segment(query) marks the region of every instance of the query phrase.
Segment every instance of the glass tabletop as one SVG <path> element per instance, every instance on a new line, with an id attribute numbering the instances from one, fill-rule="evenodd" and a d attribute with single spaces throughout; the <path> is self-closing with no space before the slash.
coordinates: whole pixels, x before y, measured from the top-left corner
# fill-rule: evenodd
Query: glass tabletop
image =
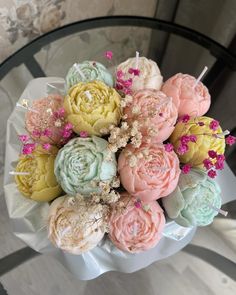
<path id="1" fill-rule="evenodd" d="M 230 100 L 235 82 L 236 59 L 234 55 L 208 37 L 183 27 L 163 21 L 142 17 L 104 17 L 75 23 L 55 30 L 33 41 L 21 49 L 14 55 L 0 65 L 0 93 L 2 100 L 3 108 L 1 108 L 1 126 L 5 127 L 5 123 L 16 101 L 29 81 L 35 76 L 46 76 L 65 77 L 68 70 L 75 62 L 80 62 L 84 60 L 96 60 L 103 63 L 108 67 L 113 67 L 128 58 L 135 55 L 138 50 L 141 56 L 145 56 L 156 61 L 165 80 L 176 73 L 180 72 L 198 76 L 206 64 L 209 69 L 205 79 L 212 94 L 212 104 L 209 114 L 216 117 L 222 122 L 223 128 L 231 129 L 235 127 L 236 104 L 232 105 Z M 224 82 L 227 92 L 227 96 L 223 90 L 221 80 L 214 86 L 214 82 L 223 71 L 227 71 L 226 75 L 230 77 L 230 87 Z M 109 63 L 104 57 L 105 50 L 112 50 L 114 54 L 113 62 Z M 0 138 L 4 137 L 5 128 L 1 128 Z M 3 153 L 5 143 L 1 143 L 1 155 Z M 221 109 L 223 104 L 227 111 L 222 114 Z"/>

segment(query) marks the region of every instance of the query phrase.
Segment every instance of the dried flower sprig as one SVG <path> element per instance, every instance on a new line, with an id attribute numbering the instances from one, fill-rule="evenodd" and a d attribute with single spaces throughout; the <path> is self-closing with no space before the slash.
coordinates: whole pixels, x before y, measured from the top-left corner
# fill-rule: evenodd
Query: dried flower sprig
<path id="1" fill-rule="evenodd" d="M 214 179 L 217 174 L 216 170 L 222 170 L 224 169 L 224 165 L 225 157 L 223 154 L 218 154 L 213 150 L 209 150 L 208 153 L 209 157 L 203 160 L 203 163 L 204 167 L 207 171 L 208 176 Z"/>
<path id="2" fill-rule="evenodd" d="M 140 69 L 130 68 L 128 70 L 128 73 L 125 73 L 121 70 L 117 70 L 116 75 L 116 82 L 115 87 L 118 92 L 123 96 L 132 94 L 132 86 L 134 77 L 140 75 Z M 129 77 L 125 79 L 124 77 Z"/>
<path id="3" fill-rule="evenodd" d="M 19 139 L 23 143 L 22 154 L 30 154 L 34 151 L 37 146 L 41 146 L 45 150 L 49 151 L 52 145 L 59 148 L 63 145 L 67 143 L 74 135 L 73 130 L 73 125 L 66 122 L 65 110 L 62 106 L 54 111 L 54 100 L 49 98 L 49 106 L 43 114 L 41 119 L 41 115 L 38 111 L 34 116 L 40 116 L 40 124 L 31 132 L 28 131 L 26 125 L 26 129 L 31 136 L 23 134 L 24 135 L 19 135 Z M 54 139 L 53 132 L 55 132 L 54 129 L 51 129 L 52 126 L 59 128 L 59 132 L 61 133 L 61 138 L 58 143 Z M 28 107 L 29 102 L 25 99 L 22 103 Z M 42 135 L 44 138 L 43 143 L 41 139 Z M 27 110 L 32 111 L 31 108 Z M 46 141 L 48 137 L 48 142 Z"/>
<path id="4" fill-rule="evenodd" d="M 130 140 L 131 144 L 135 147 L 139 147 L 141 145 L 142 139 L 142 134 L 139 132 L 138 123 L 137 121 L 132 121 L 131 126 L 126 122 L 122 122 L 120 127 L 116 127 L 112 125 L 110 127 L 110 135 L 108 139 L 109 144 L 108 147 L 112 152 L 116 152 L 121 148 L 125 147 Z M 101 130 L 101 132 L 108 131 L 106 130 Z"/>
<path id="5" fill-rule="evenodd" d="M 94 201 L 96 199 L 90 198 L 84 198 L 82 195 L 78 194 L 76 196 L 72 197 L 68 197 L 67 206 L 73 210 L 75 210 L 78 215 L 79 216 L 80 216 L 78 227 L 77 229 L 81 228 L 83 231 L 92 226 L 97 225 L 97 229 L 100 228 L 103 232 L 108 232 L 108 224 L 110 213 L 110 209 L 108 205 L 100 202 Z M 90 217 L 94 216 L 94 218 Z M 93 215 L 96 214 L 96 216 Z"/>

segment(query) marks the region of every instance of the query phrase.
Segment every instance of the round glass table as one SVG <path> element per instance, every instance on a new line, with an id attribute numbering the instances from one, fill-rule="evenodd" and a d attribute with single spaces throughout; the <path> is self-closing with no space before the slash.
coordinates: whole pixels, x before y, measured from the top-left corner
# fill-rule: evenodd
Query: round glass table
<path id="1" fill-rule="evenodd" d="M 34 40 L 16 52 L 0 65 L 0 92 L 3 104 L 1 110 L 1 122 L 0 157 L 3 168 L 4 145 L 5 147 L 4 136 L 6 121 L 16 102 L 25 87 L 32 78 L 49 76 L 64 77 L 69 67 L 76 62 L 86 60 L 95 60 L 112 67 L 130 57 L 134 55 L 136 50 L 142 55 L 157 61 L 165 80 L 177 72 L 188 73 L 198 77 L 204 66 L 208 66 L 209 70 L 203 81 L 209 88 L 212 98 L 212 106 L 208 114 L 220 119 L 224 128 L 235 130 L 235 117 L 230 115 L 236 112 L 235 105 L 228 106 L 228 109 L 222 112 L 222 108 L 225 104 L 226 99 L 222 99 L 226 79 L 235 80 L 236 58 L 231 49 L 232 45 L 226 48 L 206 36 L 187 28 L 171 23 L 151 18 L 126 16 L 116 16 L 114 17 L 104 17 L 73 23 L 48 33 Z M 189 253 L 201 258 L 218 268 L 231 277 L 236 279 L 235 264 L 232 260 L 232 256 L 225 258 L 225 253 L 221 252 L 222 256 L 206 248 L 208 244 L 202 245 L 189 245 L 183 250 Z M 29 248 L 23 248 L 17 252 L 10 254 L 0 260 L 0 274 L 4 274 L 24 261 L 38 254 Z M 227 166 L 229 177 L 229 193 L 233 194 L 236 187 L 235 178 Z M 113 64 L 109 64 L 104 57 L 105 50 L 113 50 Z M 229 212 L 229 218 L 235 218 L 236 206 L 234 201 L 227 208 Z M 229 149 L 228 154 L 230 159 L 229 164 L 233 163 L 234 155 Z M 222 236 L 226 240 L 225 231 Z M 222 224 L 222 218 L 218 219 Z"/>

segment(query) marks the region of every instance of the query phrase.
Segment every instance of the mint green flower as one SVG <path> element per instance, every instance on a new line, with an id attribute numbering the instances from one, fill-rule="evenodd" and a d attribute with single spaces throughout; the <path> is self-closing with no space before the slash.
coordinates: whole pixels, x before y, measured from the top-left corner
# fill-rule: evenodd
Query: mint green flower
<path id="1" fill-rule="evenodd" d="M 162 199 L 163 205 L 166 211 L 168 216 L 180 225 L 185 227 L 196 226 L 205 226 L 213 222 L 214 217 L 218 214 L 216 208 L 220 209 L 221 205 L 221 191 L 219 185 L 213 180 L 208 177 L 205 172 L 199 169 L 192 169 L 189 174 L 185 174 L 181 173 L 178 185 L 174 192 L 173 192 L 168 196 Z"/>
<path id="2" fill-rule="evenodd" d="M 98 193 L 102 191 L 98 184 L 101 180 L 111 182 L 116 175 L 117 169 L 117 164 L 115 154 L 110 152 L 108 149 L 108 142 L 101 138 L 94 136 L 86 138 L 75 138 L 69 141 L 59 152 L 55 161 L 54 172 L 58 181 L 65 192 L 70 195 L 75 195 L 79 193 L 88 197 L 90 193 Z"/>
<path id="3" fill-rule="evenodd" d="M 103 82 L 107 85 L 113 88 L 114 84 L 114 83 L 112 75 L 105 66 L 98 62 L 90 61 L 85 61 L 83 62 L 74 64 L 69 70 L 66 77 L 66 81 L 67 89 L 69 89 L 74 85 L 80 82 L 90 82 L 96 80 L 102 81 Z"/>

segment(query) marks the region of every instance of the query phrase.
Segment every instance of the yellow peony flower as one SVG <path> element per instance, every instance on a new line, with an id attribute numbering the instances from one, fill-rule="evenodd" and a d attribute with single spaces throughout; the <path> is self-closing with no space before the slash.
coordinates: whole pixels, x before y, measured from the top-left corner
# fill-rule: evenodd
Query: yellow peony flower
<path id="1" fill-rule="evenodd" d="M 28 172 L 28 175 L 15 175 L 15 180 L 18 188 L 21 193 L 26 197 L 36 201 L 43 202 L 48 202 L 54 199 L 59 196 L 63 192 L 60 186 L 57 182 L 54 173 L 54 162 L 57 152 L 57 148 L 51 147 L 50 153 L 38 147 L 30 156 L 25 155 L 21 155 L 16 168 L 16 172 Z"/>
<path id="2" fill-rule="evenodd" d="M 118 125 L 120 121 L 121 115 L 120 96 L 115 89 L 105 85 L 102 81 L 94 81 L 86 83 L 81 82 L 71 87 L 64 101 L 64 107 L 66 111 L 67 115 L 67 119 L 73 126 L 73 130 L 78 134 L 82 131 L 86 131 L 90 135 L 94 135 L 101 136 L 102 134 L 101 130 L 107 128 L 112 124 L 114 125 Z"/>
<path id="3" fill-rule="evenodd" d="M 208 117 L 196 117 L 198 118 L 193 118 L 187 123 L 178 122 L 173 133 L 170 138 L 171 142 L 174 146 L 176 152 L 180 144 L 180 138 L 185 135 L 189 136 L 190 135 L 196 135 L 197 139 L 196 143 L 192 142 L 188 143 L 189 150 L 182 155 L 178 155 L 181 163 L 188 163 L 195 167 L 204 168 L 202 163 L 204 159 L 208 158 L 208 151 L 213 150 L 219 154 L 223 154 L 225 150 L 225 142 L 224 135 L 222 135 L 222 130 L 220 126 L 215 130 L 212 130 L 209 125 L 213 119 Z M 201 122 L 205 125 L 201 126 L 197 123 Z"/>

